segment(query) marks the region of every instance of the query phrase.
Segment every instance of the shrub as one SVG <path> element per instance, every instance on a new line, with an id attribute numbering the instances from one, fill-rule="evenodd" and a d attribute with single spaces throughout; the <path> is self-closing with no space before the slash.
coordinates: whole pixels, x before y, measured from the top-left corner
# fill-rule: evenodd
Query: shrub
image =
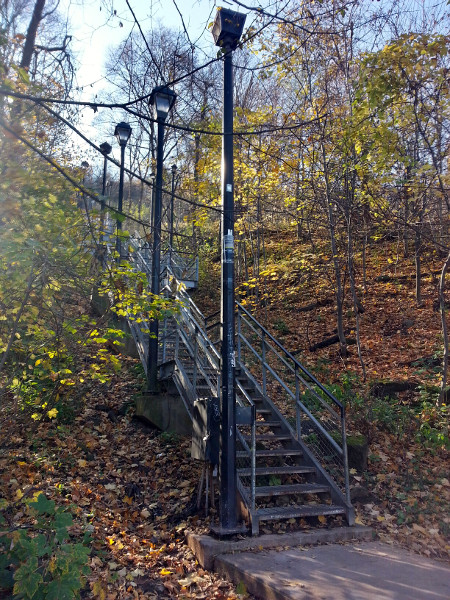
<path id="1" fill-rule="evenodd" d="M 87 538 L 77 544 L 70 540 L 68 529 L 73 523 L 72 515 L 63 508 L 55 506 L 55 502 L 48 499 L 43 493 L 39 493 L 30 501 L 26 502 L 29 515 L 33 520 L 32 525 L 26 528 L 3 531 L 0 535 L 0 542 L 3 552 L 0 556 L 0 588 L 12 592 L 13 599 L 36 600 L 72 600 L 80 597 L 80 591 L 84 585 L 86 576 L 89 572 L 88 559 L 90 551 Z M 10 507 L 3 501 L 2 513 L 8 511 Z"/>

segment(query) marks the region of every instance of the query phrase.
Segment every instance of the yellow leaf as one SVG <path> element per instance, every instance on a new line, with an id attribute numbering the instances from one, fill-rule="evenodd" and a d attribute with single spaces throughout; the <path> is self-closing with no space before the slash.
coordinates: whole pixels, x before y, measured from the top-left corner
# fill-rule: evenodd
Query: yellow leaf
<path id="1" fill-rule="evenodd" d="M 47 412 L 47 414 L 50 419 L 55 418 L 57 417 L 58 411 L 55 407 Z"/>
<path id="2" fill-rule="evenodd" d="M 318 519 L 320 523 L 325 524 L 327 521 L 326 517 L 324 515 L 320 515 L 319 517 L 318 515 Z"/>
<path id="3" fill-rule="evenodd" d="M 101 600 L 105 600 L 106 596 L 106 592 L 103 586 L 103 584 L 101 580 L 97 580 L 92 586 L 92 593 Z"/>
<path id="4" fill-rule="evenodd" d="M 163 576 L 167 576 L 173 574 L 171 573 L 173 572 L 168 570 L 164 568 L 160 571 L 160 575 Z"/>
<path id="5" fill-rule="evenodd" d="M 17 489 L 15 494 L 17 499 L 20 500 L 23 496 L 23 492 L 19 489 Z"/>
<path id="6" fill-rule="evenodd" d="M 88 462 L 84 459 L 79 459 L 78 462 L 79 467 L 83 468 L 86 467 L 87 463 Z"/>
<path id="7" fill-rule="evenodd" d="M 127 496 L 124 497 L 124 502 L 129 505 L 131 505 L 133 501 L 133 499 L 131 497 Z"/>

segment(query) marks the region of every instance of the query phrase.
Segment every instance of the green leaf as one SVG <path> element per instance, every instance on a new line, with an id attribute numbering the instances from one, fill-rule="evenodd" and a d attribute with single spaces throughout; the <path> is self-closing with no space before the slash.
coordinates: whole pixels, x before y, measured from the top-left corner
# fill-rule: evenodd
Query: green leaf
<path id="1" fill-rule="evenodd" d="M 246 595 L 247 593 L 247 589 L 243 581 L 240 581 L 237 586 L 236 589 L 236 593 L 242 595 Z"/>
<path id="2" fill-rule="evenodd" d="M 0 589 L 9 589 L 13 588 L 14 582 L 13 578 L 13 574 L 11 571 L 4 569 L 0 569 Z"/>
<path id="3" fill-rule="evenodd" d="M 18 74 L 22 82 L 28 84 L 30 83 L 30 80 L 29 75 L 26 69 L 24 68 L 19 68 L 18 70 Z"/>
<path id="4" fill-rule="evenodd" d="M 31 508 L 37 512 L 37 514 L 43 515 L 45 514 L 50 515 L 55 513 L 55 502 L 47 499 L 46 495 L 42 493 L 36 499 L 29 503 L 30 508 Z"/>
<path id="5" fill-rule="evenodd" d="M 48 583 L 47 588 L 46 600 L 73 600 L 76 591 L 82 587 L 82 583 L 80 578 L 73 574 L 67 574 Z"/>
<path id="6" fill-rule="evenodd" d="M 41 557 L 47 554 L 50 554 L 52 548 L 48 545 L 47 541 L 47 537 L 43 534 L 39 534 L 34 540 L 36 549 L 36 553 L 38 557 Z"/>
<path id="7" fill-rule="evenodd" d="M 32 555 L 27 562 L 17 569 L 14 575 L 15 584 L 14 585 L 13 592 L 16 596 L 20 596 L 31 599 L 37 591 L 39 586 L 42 582 L 42 575 L 36 572 L 38 568 L 38 561 L 36 557 Z"/>
<path id="8" fill-rule="evenodd" d="M 70 513 L 66 512 L 60 512 L 56 514 L 54 522 L 55 526 L 55 528 L 58 528 L 69 527 L 73 525 L 73 517 Z"/>

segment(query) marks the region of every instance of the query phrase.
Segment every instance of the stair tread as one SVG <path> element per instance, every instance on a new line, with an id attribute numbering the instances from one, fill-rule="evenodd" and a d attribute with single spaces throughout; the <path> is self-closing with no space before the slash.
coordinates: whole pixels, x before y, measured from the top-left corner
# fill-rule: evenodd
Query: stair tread
<path id="1" fill-rule="evenodd" d="M 257 467 L 255 470 L 256 475 L 280 475 L 285 474 L 287 475 L 291 474 L 314 473 L 316 471 L 314 467 L 303 465 L 295 465 L 293 466 L 263 467 Z M 237 470 L 238 474 L 242 476 L 251 476 L 251 468 L 243 468 Z"/>
<path id="2" fill-rule="evenodd" d="M 256 450 L 256 457 L 265 457 L 302 456 L 304 452 L 300 449 L 284 448 L 278 448 L 276 449 L 266 449 Z M 248 451 L 237 451 L 235 456 L 239 458 L 248 456 Z"/>
<path id="3" fill-rule="evenodd" d="M 277 427 L 282 425 L 282 422 L 279 420 L 270 420 L 264 421 L 260 420 L 262 421 L 257 421 L 255 422 L 256 426 Z"/>
<path id="4" fill-rule="evenodd" d="M 294 484 L 270 486 L 257 486 L 255 492 L 257 496 L 276 496 L 290 494 L 311 494 L 327 492 L 330 490 L 329 486 L 320 484 L 311 484 Z"/>
<path id="5" fill-rule="evenodd" d="M 252 511 L 252 516 L 256 516 L 260 519 L 267 520 L 273 520 L 287 518 L 291 518 L 311 516 L 332 515 L 345 513 L 344 507 L 336 505 L 322 505 L 308 505 L 296 506 L 274 507 L 259 509 Z"/>
<path id="6" fill-rule="evenodd" d="M 256 441 L 272 441 L 287 440 L 292 439 L 290 434 L 286 433 L 283 433 L 279 434 L 256 434 Z M 251 441 L 251 436 L 244 436 L 245 441 Z"/>

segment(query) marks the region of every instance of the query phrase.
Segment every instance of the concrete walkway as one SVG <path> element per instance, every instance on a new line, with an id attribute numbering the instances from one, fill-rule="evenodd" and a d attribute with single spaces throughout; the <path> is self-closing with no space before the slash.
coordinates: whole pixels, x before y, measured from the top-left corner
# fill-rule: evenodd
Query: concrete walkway
<path id="1" fill-rule="evenodd" d="M 233 542 L 212 541 L 208 536 L 199 536 L 195 543 L 190 542 L 191 547 L 203 548 L 199 560 L 207 568 L 213 567 L 215 571 L 228 577 L 236 583 L 243 582 L 248 592 L 264 600 L 450 600 L 450 567 L 444 563 L 427 559 L 407 551 L 374 541 L 363 541 L 369 536 L 362 531 L 368 528 L 360 528 L 357 536 L 362 540 L 343 544 L 334 543 L 310 547 L 287 547 L 298 539 L 290 540 L 290 536 L 260 536 L 264 538 L 284 537 L 284 543 L 280 549 L 264 549 L 261 544 L 252 550 L 245 548 L 246 539 L 235 543 L 235 550 L 230 549 Z M 253 538 L 254 545 L 262 538 Z M 200 537 L 207 541 L 202 545 Z M 266 538 L 263 544 L 270 543 Z M 222 547 L 224 553 L 218 553 Z M 330 532 L 324 531 L 325 536 Z"/>

